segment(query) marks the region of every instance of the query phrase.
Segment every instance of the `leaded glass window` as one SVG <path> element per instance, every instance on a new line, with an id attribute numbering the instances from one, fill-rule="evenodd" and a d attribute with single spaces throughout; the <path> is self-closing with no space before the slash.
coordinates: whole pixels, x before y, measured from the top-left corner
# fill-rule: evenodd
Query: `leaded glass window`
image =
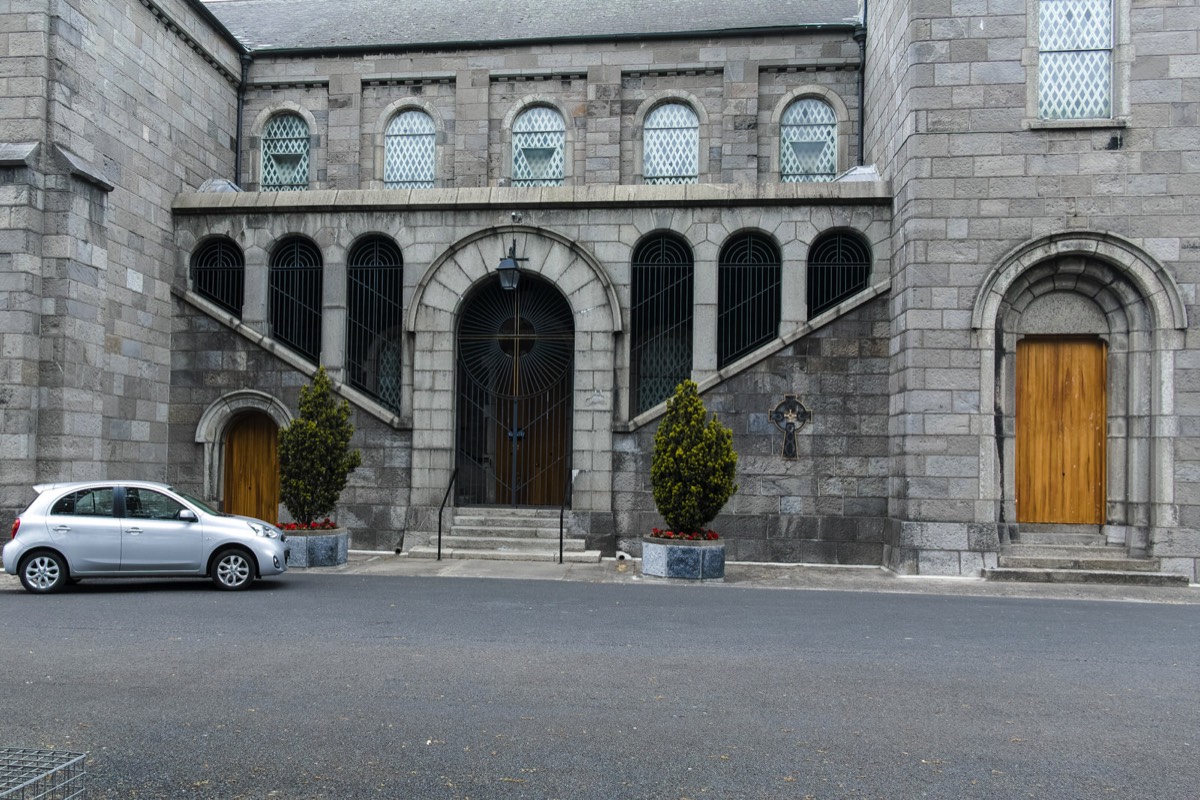
<path id="1" fill-rule="evenodd" d="M 269 307 L 272 337 L 316 364 L 319 360 L 321 333 L 322 297 L 322 256 L 316 245 L 306 238 L 295 236 L 282 240 L 272 252 L 269 262 Z"/>
<path id="2" fill-rule="evenodd" d="M 197 293 L 240 318 L 243 306 L 245 262 L 241 249 L 232 241 L 222 237 L 207 240 L 193 253 L 190 266 L 193 285 Z"/>
<path id="3" fill-rule="evenodd" d="M 357 243 L 350 252 L 347 261 L 348 324 L 347 360 L 349 384 L 376 398 L 383 404 L 395 411 L 400 411 L 401 378 L 403 269 L 400 250 L 391 240 L 381 236 L 372 236 Z"/>
<path id="4" fill-rule="evenodd" d="M 544 106 L 537 106 L 524 110 L 514 121 L 512 131 L 512 186 L 559 186 L 563 184 L 564 172 L 565 123 L 561 114 L 555 109 Z"/>
<path id="5" fill-rule="evenodd" d="M 871 255 L 868 245 L 857 235 L 846 232 L 832 232 L 820 236 L 810 247 L 807 270 L 807 295 L 808 315 L 810 319 L 831 308 L 850 297 L 866 289 L 869 284 L 871 268 Z"/>
<path id="6" fill-rule="evenodd" d="M 679 382 L 690 377 L 692 368 L 693 258 L 690 248 L 674 236 L 663 234 L 647 238 L 635 249 L 632 260 L 631 355 L 631 395 L 634 399 L 635 414 L 645 411 L 671 396 Z"/>
<path id="7" fill-rule="evenodd" d="M 1039 6 L 1039 38 L 1038 97 L 1039 117 L 1043 119 L 1104 119 L 1112 116 L 1113 0 L 1041 0 Z"/>
<path id="8" fill-rule="evenodd" d="M 696 112 L 687 105 L 679 103 L 667 103 L 656 107 L 646 116 L 643 127 L 643 177 L 646 184 L 688 184 L 697 182 L 699 171 L 699 122 Z"/>
<path id="9" fill-rule="evenodd" d="M 799 99 L 789 105 L 783 115 L 780 125 L 780 158 L 781 180 L 785 182 L 813 182 L 830 181 L 835 177 L 837 168 L 837 117 L 832 107 L 822 100 L 812 97 Z"/>
<path id="10" fill-rule="evenodd" d="M 435 123 L 429 114 L 421 110 L 412 109 L 403 111 L 392 118 L 385 135 L 384 187 L 390 189 L 411 188 L 430 188 L 434 187 L 436 130 Z"/>
<path id="11" fill-rule="evenodd" d="M 268 191 L 287 191 L 308 189 L 309 145 L 309 130 L 303 118 L 296 114 L 275 115 L 267 124 L 262 137 L 262 189 Z"/>
<path id="12" fill-rule="evenodd" d="M 781 307 L 780 291 L 781 263 L 779 254 L 773 243 L 764 236 L 753 232 L 735 236 L 721 250 L 718 265 L 718 368 L 723 367 L 775 339 L 778 335 Z"/>

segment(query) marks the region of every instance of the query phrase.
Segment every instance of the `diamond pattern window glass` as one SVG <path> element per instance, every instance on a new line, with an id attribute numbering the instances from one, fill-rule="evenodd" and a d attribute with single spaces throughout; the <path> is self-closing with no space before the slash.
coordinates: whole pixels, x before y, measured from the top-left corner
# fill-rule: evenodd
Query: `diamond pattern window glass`
<path id="1" fill-rule="evenodd" d="M 194 289 L 200 295 L 240 318 L 243 304 L 245 263 L 242 251 L 233 241 L 223 237 L 209 239 L 193 253 L 190 266 Z"/>
<path id="2" fill-rule="evenodd" d="M 1039 0 L 1039 46 L 1038 95 L 1039 117 L 1043 119 L 1103 119 L 1112 117 L 1113 0 Z"/>
<path id="3" fill-rule="evenodd" d="M 835 177 L 837 166 L 837 119 L 833 107 L 818 98 L 801 98 L 790 104 L 785 111 L 780 123 L 780 156 L 781 178 L 782 182 L 813 182 L 830 181 Z"/>
<path id="4" fill-rule="evenodd" d="M 666 400 L 674 391 L 679 382 L 690 377 L 692 365 L 693 257 L 689 247 L 674 236 L 663 234 L 649 237 L 636 247 L 632 260 L 631 355 L 631 395 L 634 400 L 634 414 L 641 413 Z"/>
<path id="5" fill-rule="evenodd" d="M 746 233 L 734 237 L 722 248 L 718 263 L 718 368 L 722 368 L 777 338 L 781 311 L 781 261 L 778 251 L 770 240 L 758 233 Z"/>
<path id="6" fill-rule="evenodd" d="M 384 236 L 371 236 L 357 243 L 350 252 L 347 261 L 348 324 L 347 358 L 348 378 L 351 385 L 378 399 L 381 403 L 395 411 L 400 411 L 400 389 L 402 338 L 402 312 L 403 273 L 401 252 L 394 242 Z"/>
<path id="7" fill-rule="evenodd" d="M 646 117 L 643 128 L 643 181 L 648 184 L 688 184 L 697 182 L 699 170 L 699 120 L 694 110 L 685 104 L 669 103 L 655 107 Z"/>
<path id="8" fill-rule="evenodd" d="M 858 235 L 847 232 L 831 232 L 819 236 L 810 247 L 807 268 L 807 295 L 808 315 L 810 319 L 831 308 L 850 297 L 866 289 L 869 284 L 871 265 L 871 256 L 869 247 Z"/>
<path id="9" fill-rule="evenodd" d="M 395 115 L 389 123 L 385 136 L 384 184 L 387 189 L 415 188 L 433 188 L 435 176 L 435 156 L 436 128 L 432 117 L 423 111 L 410 109 Z"/>
<path id="10" fill-rule="evenodd" d="M 280 241 L 272 251 L 269 262 L 269 309 L 272 337 L 314 363 L 319 361 L 321 334 L 322 292 L 322 259 L 320 251 L 313 242 L 303 237 L 293 236 Z"/>
<path id="11" fill-rule="evenodd" d="M 564 179 L 564 160 L 565 126 L 563 118 L 557 110 L 543 106 L 535 106 L 524 111 L 514 120 L 512 132 L 512 186 L 561 186 Z"/>
<path id="12" fill-rule="evenodd" d="M 266 191 L 285 191 L 304 190 L 308 188 L 309 144 L 309 129 L 301 116 L 294 114 L 281 114 L 271 118 L 264 131 L 262 141 L 262 189 Z"/>

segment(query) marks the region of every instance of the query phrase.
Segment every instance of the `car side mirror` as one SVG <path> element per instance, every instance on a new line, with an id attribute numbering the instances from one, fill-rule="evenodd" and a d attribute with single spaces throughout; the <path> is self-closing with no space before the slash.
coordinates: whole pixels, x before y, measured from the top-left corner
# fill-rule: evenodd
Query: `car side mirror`
<path id="1" fill-rule="evenodd" d="M 181 509 L 178 513 L 177 517 L 180 521 L 189 522 L 198 522 L 198 517 L 195 512 L 189 509 Z"/>

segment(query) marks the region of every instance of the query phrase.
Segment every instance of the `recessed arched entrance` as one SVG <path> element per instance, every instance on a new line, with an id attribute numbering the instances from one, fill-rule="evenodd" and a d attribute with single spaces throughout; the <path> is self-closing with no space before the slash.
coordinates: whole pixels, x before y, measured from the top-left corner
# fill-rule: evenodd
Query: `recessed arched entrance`
<path id="1" fill-rule="evenodd" d="M 464 301 L 458 320 L 457 345 L 456 504 L 461 505 L 561 505 L 571 465 L 572 390 L 574 329 L 571 307 L 556 287 L 533 274 L 526 273 L 515 290 L 505 291 L 495 277 L 484 280 Z"/>
<path id="2" fill-rule="evenodd" d="M 225 447 L 224 510 L 229 513 L 253 517 L 274 523 L 278 517 L 279 495 L 279 468 L 277 444 L 278 426 L 269 415 L 260 411 L 249 411 L 235 417 L 227 428 Z"/>

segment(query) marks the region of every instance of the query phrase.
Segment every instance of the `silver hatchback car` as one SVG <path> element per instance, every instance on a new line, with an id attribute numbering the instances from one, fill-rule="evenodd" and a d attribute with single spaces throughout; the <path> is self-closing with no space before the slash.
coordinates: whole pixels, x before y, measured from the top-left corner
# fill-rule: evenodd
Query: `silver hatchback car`
<path id="1" fill-rule="evenodd" d="M 38 496 L 14 522 L 11 539 L 2 549 L 3 570 L 18 576 L 28 592 L 51 593 L 85 577 L 208 576 L 223 590 L 245 589 L 257 577 L 281 574 L 287 570 L 286 537 L 275 526 L 257 519 L 223 514 L 165 484 L 140 481 L 97 481 L 37 485 Z"/>

